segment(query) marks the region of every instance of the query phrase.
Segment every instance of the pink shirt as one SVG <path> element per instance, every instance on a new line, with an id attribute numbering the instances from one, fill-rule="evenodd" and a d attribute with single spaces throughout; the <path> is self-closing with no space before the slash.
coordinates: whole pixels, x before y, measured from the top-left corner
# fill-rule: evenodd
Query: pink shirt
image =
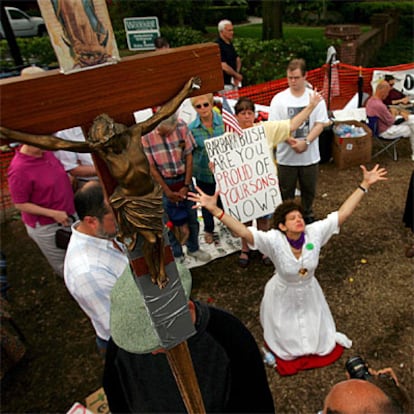
<path id="1" fill-rule="evenodd" d="M 72 215 L 75 211 L 73 199 L 73 193 L 70 181 L 63 167 L 51 151 L 47 151 L 39 158 L 23 154 L 18 150 L 11 162 L 8 171 L 8 181 L 11 197 L 14 204 L 19 204 L 29 202 L 47 208 L 55 210 L 66 211 L 67 215 Z M 24 223 L 34 228 L 37 222 L 41 225 L 51 224 L 56 222 L 51 218 L 22 212 L 22 219 Z"/>
<path id="2" fill-rule="evenodd" d="M 390 127 L 394 124 L 395 120 L 394 116 L 390 112 L 387 107 L 382 100 L 372 97 L 367 100 L 366 106 L 366 110 L 367 116 L 378 116 L 378 134 L 380 135 Z"/>

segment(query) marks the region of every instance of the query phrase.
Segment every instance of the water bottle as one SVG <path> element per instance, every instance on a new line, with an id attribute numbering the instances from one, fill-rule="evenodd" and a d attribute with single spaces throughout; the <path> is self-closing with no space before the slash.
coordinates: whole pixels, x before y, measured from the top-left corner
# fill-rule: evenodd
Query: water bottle
<path id="1" fill-rule="evenodd" d="M 277 367 L 276 366 L 276 360 L 274 354 L 270 351 L 263 347 L 262 348 L 262 349 L 264 356 L 263 362 L 267 365 L 273 368 Z"/>
<path id="2" fill-rule="evenodd" d="M 366 131 L 361 127 L 356 127 L 354 133 L 354 137 L 359 138 L 357 137 L 361 137 L 365 135 L 366 135 Z"/>

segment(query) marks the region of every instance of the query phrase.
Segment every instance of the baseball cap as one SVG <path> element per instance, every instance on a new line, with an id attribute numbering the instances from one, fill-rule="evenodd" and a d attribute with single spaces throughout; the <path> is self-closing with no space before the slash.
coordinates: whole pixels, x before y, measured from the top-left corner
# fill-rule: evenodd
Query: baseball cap
<path id="1" fill-rule="evenodd" d="M 384 76 L 384 80 L 388 82 L 388 81 L 395 80 L 402 80 L 398 78 L 391 74 L 387 74 Z"/>

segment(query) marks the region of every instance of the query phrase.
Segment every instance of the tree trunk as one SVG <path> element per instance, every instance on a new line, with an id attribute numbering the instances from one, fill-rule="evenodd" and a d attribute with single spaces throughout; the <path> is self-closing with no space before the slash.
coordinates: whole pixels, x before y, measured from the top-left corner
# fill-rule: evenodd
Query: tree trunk
<path id="1" fill-rule="evenodd" d="M 327 14 L 327 0 L 322 0 L 322 9 L 321 18 L 324 22 L 326 20 Z"/>
<path id="2" fill-rule="evenodd" d="M 283 3 L 282 5 L 283 0 L 267 0 L 262 2 L 262 15 L 263 19 L 262 36 L 262 40 L 281 39 L 283 38 L 283 29 L 282 25 L 283 19 Z"/>

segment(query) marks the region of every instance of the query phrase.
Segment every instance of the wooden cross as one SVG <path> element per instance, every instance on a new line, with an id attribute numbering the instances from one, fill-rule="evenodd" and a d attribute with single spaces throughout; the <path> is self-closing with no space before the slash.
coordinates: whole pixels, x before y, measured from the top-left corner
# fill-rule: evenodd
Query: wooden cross
<path id="1" fill-rule="evenodd" d="M 196 94 L 202 94 L 223 89 L 223 83 L 220 54 L 218 47 L 214 42 L 142 54 L 124 58 L 120 63 L 64 75 L 57 70 L 51 71 L 29 78 L 11 78 L 0 81 L 1 107 L 1 126 L 29 134 L 48 134 L 74 126 L 81 126 L 86 133 L 97 115 L 106 113 L 117 122 L 129 126 L 134 124 L 133 112 L 140 109 L 162 105 L 175 96 L 190 78 L 196 76 L 201 79 L 201 88 Z M 188 412 L 193 413 L 201 413 L 205 411 L 197 381 L 193 368 L 186 340 L 167 351 L 167 356 Z M 93 154 L 98 173 L 107 195 L 111 195 L 118 184 L 110 174 L 106 165 L 97 155 Z M 131 265 L 135 271 L 138 263 L 130 256 Z"/>

